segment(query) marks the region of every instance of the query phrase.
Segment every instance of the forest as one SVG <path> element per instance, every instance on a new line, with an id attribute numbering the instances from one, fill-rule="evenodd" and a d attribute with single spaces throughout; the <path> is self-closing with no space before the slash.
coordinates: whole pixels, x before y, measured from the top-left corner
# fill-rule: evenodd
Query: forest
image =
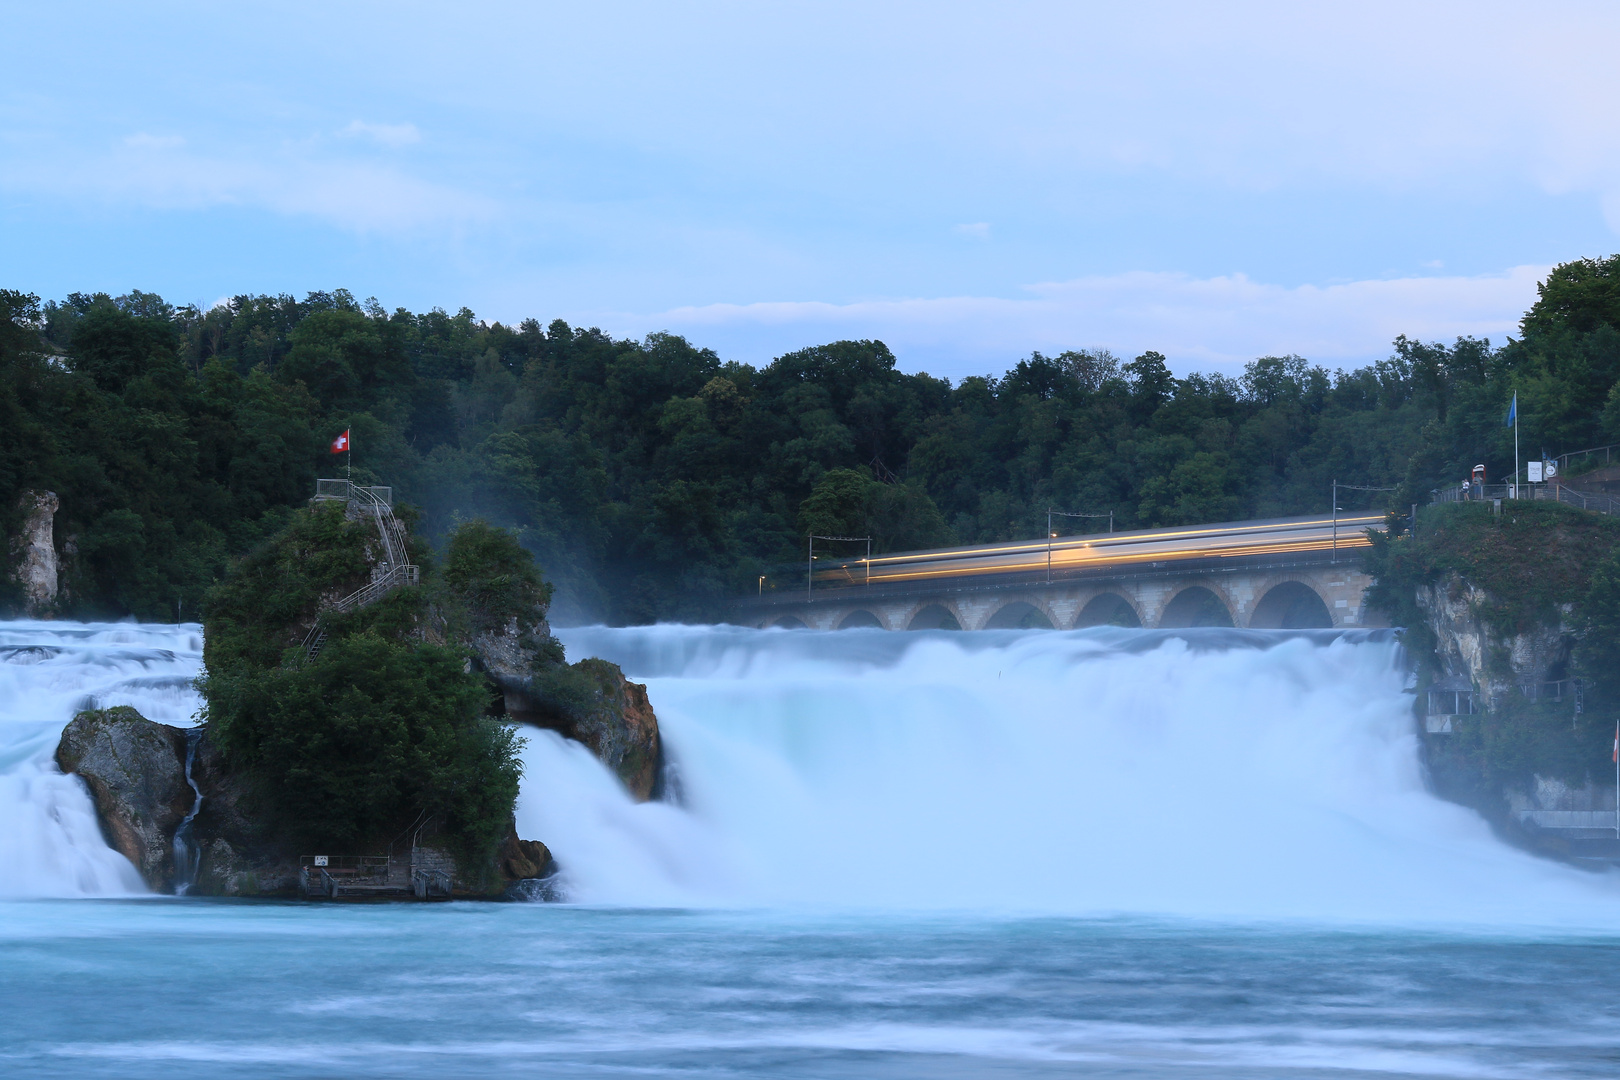
<path id="1" fill-rule="evenodd" d="M 1151 350 L 1128 360 L 1095 348 L 1024 356 L 1003 372 L 953 381 L 905 371 L 881 341 L 842 341 L 805 348 L 755 368 L 665 333 L 633 341 L 558 321 L 486 322 L 471 312 L 389 310 L 342 290 L 294 296 L 243 295 L 204 311 L 147 293 L 69 295 L 61 301 L 0 289 L 0 532 L 18 534 L 23 490 L 57 491 L 56 533 L 64 568 L 63 615 L 190 621 L 229 566 L 285 526 L 320 476 L 343 475 L 330 441 L 351 431 L 354 479 L 390 485 L 433 544 L 474 518 L 514 529 L 556 587 L 555 618 L 623 623 L 721 618 L 735 596 L 801 581 L 806 533 L 872 536 L 878 551 L 1040 536 L 1048 509 L 1113 516 L 1119 529 L 1327 511 L 1332 481 L 1394 491 L 1341 497 L 1341 507 L 1405 507 L 1485 461 L 1494 480 L 1513 471 L 1513 433 L 1502 420 L 1516 392 L 1526 458 L 1620 441 L 1620 257 L 1574 260 L 1552 270 L 1513 338 L 1429 343 L 1400 336 L 1384 361 L 1332 372 L 1297 355 L 1257 357 L 1240 376 L 1172 373 L 1167 357 Z M 16 606 L 19 592 L 0 574 L 0 609 Z"/>

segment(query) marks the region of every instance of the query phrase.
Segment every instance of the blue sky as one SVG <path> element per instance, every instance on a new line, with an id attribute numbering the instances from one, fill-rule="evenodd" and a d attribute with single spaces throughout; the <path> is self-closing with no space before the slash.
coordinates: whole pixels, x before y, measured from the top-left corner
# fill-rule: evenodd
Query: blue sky
<path id="1" fill-rule="evenodd" d="M 232 293 L 346 288 L 392 307 L 467 306 L 488 319 L 561 318 L 632 336 L 667 329 L 750 363 L 834 337 L 882 337 L 908 368 L 952 377 L 1002 370 L 1033 349 L 1108 347 L 1124 357 L 1156 347 L 1179 369 L 1235 370 L 1255 355 L 1294 351 L 1333 367 L 1377 359 L 1397 332 L 1427 338 L 1509 333 L 1550 264 L 1620 249 L 1620 4 L 1256 3 L 351 4 L 61 3 L 10 10 L 8 60 L 0 74 L 0 284 L 55 297 L 72 290 L 156 290 L 175 302 L 212 303 Z"/>

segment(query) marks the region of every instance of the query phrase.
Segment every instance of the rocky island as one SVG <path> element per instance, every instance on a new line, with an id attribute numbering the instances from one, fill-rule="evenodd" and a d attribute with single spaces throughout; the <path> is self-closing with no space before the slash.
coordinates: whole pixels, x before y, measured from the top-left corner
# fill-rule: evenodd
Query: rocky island
<path id="1" fill-rule="evenodd" d="M 153 891 L 226 896 L 550 896 L 557 866 L 544 842 L 518 837 L 513 816 L 521 765 L 516 757 L 523 728 L 546 728 L 587 745 L 639 802 L 656 797 L 662 756 L 657 721 L 643 686 L 627 681 L 616 665 L 594 658 L 569 665 L 546 619 L 551 590 L 513 534 L 475 520 L 453 529 L 439 564 L 390 509 L 346 490 L 293 513 L 282 532 L 241 561 L 209 597 L 205 618 L 204 723 L 190 730 L 154 723 L 129 707 L 81 712 L 65 729 L 55 758 L 88 785 L 108 843 L 131 860 Z"/>

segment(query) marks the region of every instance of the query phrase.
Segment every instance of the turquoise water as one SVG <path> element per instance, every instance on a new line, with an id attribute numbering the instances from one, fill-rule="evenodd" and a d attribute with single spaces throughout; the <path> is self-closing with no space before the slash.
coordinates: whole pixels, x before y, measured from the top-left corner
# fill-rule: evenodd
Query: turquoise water
<path id="1" fill-rule="evenodd" d="M 1615 1077 L 1620 1067 L 1620 939 L 1573 936 L 1475 935 L 1111 919 L 655 911 L 516 904 L 336 907 L 159 900 L 0 904 L 0 1072 L 31 1077 L 1098 1077 Z"/>
<path id="2" fill-rule="evenodd" d="M 1401 651 L 1389 634 L 1099 631 L 976 634 L 788 633 L 717 627 L 585 628 L 564 634 L 571 656 L 605 655 L 647 684 L 667 743 L 672 801 L 637 805 L 586 749 L 546 732 L 529 732 L 517 827 L 557 853 L 568 903 L 338 905 L 148 897 L 132 867 L 104 843 L 85 789 L 50 758 L 61 728 L 78 708 L 131 703 L 152 718 L 185 725 L 196 708 L 199 627 L 0 622 L 0 1075 L 32 1077 L 676 1077 L 889 1078 L 1620 1077 L 1620 879 L 1533 858 L 1501 843 L 1477 816 L 1426 791 Z"/>

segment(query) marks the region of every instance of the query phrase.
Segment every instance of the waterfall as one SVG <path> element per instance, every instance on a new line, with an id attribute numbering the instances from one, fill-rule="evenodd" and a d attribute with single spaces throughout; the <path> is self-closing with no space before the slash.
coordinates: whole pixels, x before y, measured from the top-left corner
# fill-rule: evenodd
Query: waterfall
<path id="1" fill-rule="evenodd" d="M 1507 848 L 1473 811 L 1439 800 L 1426 791 L 1404 658 L 1391 632 L 1197 630 L 949 633 L 755 631 L 722 626 L 563 630 L 570 656 L 603 655 L 646 683 L 682 782 L 684 805 L 634 804 L 585 750 L 546 733 L 530 736 L 519 830 L 551 845 L 571 896 L 581 902 L 973 909 L 1067 913 L 1142 912 L 1192 916 L 1613 925 L 1620 902 L 1615 876 L 1581 872 Z"/>
<path id="2" fill-rule="evenodd" d="M 81 709 L 131 705 L 150 719 L 181 726 L 190 724 L 199 703 L 191 683 L 201 669 L 202 629 L 194 624 L 170 626 L 16 621 L 0 623 L 0 867 L 0 896 L 110 896 L 147 891 L 133 865 L 105 844 L 90 797 L 80 780 L 60 773 L 53 756 L 62 729 Z"/>
<path id="3" fill-rule="evenodd" d="M 1426 790 L 1402 653 L 1389 632 L 1199 630 L 945 633 L 754 631 L 728 626 L 564 630 L 571 656 L 605 656 L 648 685 L 682 799 L 637 805 L 584 746 L 528 729 L 518 832 L 549 845 L 564 872 L 558 884 L 573 901 L 614 905 L 799 906 L 896 910 L 945 909 L 1526 925 L 1615 926 L 1620 904 L 1616 875 L 1581 872 L 1504 846 L 1473 811 L 1436 799 Z M 112 896 L 144 891 L 131 865 L 105 845 L 83 784 L 59 772 L 52 757 L 61 729 L 79 708 L 128 704 L 161 723 L 190 724 L 202 645 L 198 626 L 0 622 L 0 894 Z M 195 865 L 182 828 L 176 847 L 181 866 Z"/>
<path id="4" fill-rule="evenodd" d="M 187 732 L 187 746 L 184 771 L 185 779 L 194 794 L 194 801 L 188 813 L 177 827 L 173 839 L 175 870 L 175 893 L 184 897 L 195 881 L 200 862 L 200 850 L 192 850 L 190 840 L 193 823 L 202 807 L 204 799 L 199 786 L 193 777 L 194 762 L 201 735 L 201 729 L 193 729 Z"/>

